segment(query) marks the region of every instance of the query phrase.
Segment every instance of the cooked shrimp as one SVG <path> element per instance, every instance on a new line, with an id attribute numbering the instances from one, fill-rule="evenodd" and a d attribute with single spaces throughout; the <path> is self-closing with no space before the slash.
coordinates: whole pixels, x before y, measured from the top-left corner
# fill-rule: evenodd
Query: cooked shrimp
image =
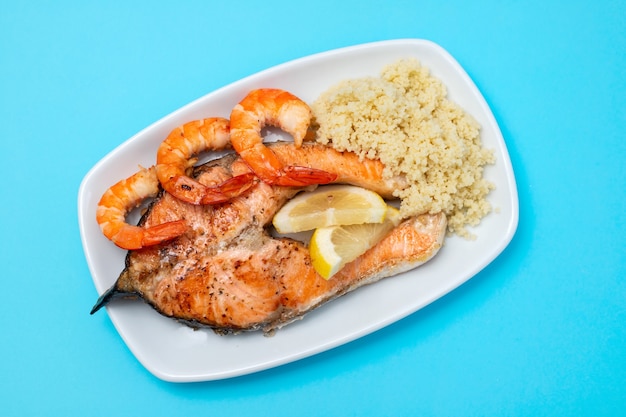
<path id="1" fill-rule="evenodd" d="M 96 213 L 96 219 L 104 235 L 119 247 L 130 250 L 155 245 L 182 235 L 188 229 L 185 220 L 177 220 L 163 223 L 146 228 L 129 225 L 125 219 L 128 212 L 139 205 L 144 199 L 157 196 L 159 189 L 159 184 L 154 166 L 147 169 L 143 168 L 132 176 L 116 183 L 105 192 L 99 202 Z"/>
<path id="2" fill-rule="evenodd" d="M 296 147 L 300 147 L 307 132 L 312 115 L 309 106 L 297 97 L 288 92 L 277 89 L 258 89 L 251 92 L 233 109 L 230 116 L 231 122 L 231 138 L 232 146 L 246 162 L 259 178 L 266 182 L 274 185 L 289 186 L 304 186 L 312 184 L 325 184 L 336 180 L 336 175 L 320 170 L 299 167 L 295 165 L 285 166 L 268 147 L 264 145 L 261 131 L 264 126 L 271 125 L 279 127 L 292 136 Z"/>
<path id="3" fill-rule="evenodd" d="M 215 204 L 224 202 L 246 191 L 255 183 L 255 176 L 251 173 L 243 175 L 213 186 L 206 186 L 189 177 L 186 172 L 197 161 L 191 157 L 205 151 L 218 151 L 231 148 L 228 120 L 221 118 L 208 118 L 190 122 L 178 127 L 171 132 L 158 148 L 156 169 L 159 181 L 165 190 L 179 199 L 192 204 Z"/>

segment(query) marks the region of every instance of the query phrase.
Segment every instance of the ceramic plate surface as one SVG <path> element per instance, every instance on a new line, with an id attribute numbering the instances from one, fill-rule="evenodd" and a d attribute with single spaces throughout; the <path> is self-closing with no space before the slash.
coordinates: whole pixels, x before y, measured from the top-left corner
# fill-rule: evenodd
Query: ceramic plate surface
<path id="1" fill-rule="evenodd" d="M 232 108 L 252 89 L 262 87 L 283 88 L 310 103 L 323 91 L 342 80 L 378 74 L 383 67 L 401 58 L 415 57 L 447 86 L 449 97 L 477 119 L 481 125 L 483 145 L 496 151 L 497 163 L 485 169 L 485 176 L 498 187 L 488 197 L 496 211 L 485 218 L 473 232 L 479 237 L 475 242 L 452 236 L 433 260 L 417 269 L 360 289 L 328 304 L 307 315 L 304 319 L 279 330 L 273 337 L 264 337 L 260 332 L 221 337 L 208 330 L 195 331 L 157 313 L 142 301 L 116 301 L 107 306 L 108 314 L 122 338 L 139 361 L 152 373 L 163 380 L 179 382 L 214 380 L 251 373 L 297 360 L 332 348 L 368 334 L 412 313 L 449 292 L 472 277 L 499 255 L 512 239 L 518 224 L 518 201 L 516 185 L 507 149 L 498 126 L 485 100 L 464 70 L 444 49 L 429 41 L 409 39 L 372 43 L 325 52 L 286 63 L 248 77 L 209 94 L 170 114 L 127 140 L 96 164 L 84 178 L 78 194 L 79 225 L 85 254 L 96 289 L 101 294 L 113 284 L 124 266 L 125 252 L 103 237 L 95 221 L 96 206 L 102 193 L 115 182 L 134 173 L 138 165 L 149 166 L 154 164 L 157 147 L 173 128 L 191 120 L 212 116 L 228 117 Z"/>

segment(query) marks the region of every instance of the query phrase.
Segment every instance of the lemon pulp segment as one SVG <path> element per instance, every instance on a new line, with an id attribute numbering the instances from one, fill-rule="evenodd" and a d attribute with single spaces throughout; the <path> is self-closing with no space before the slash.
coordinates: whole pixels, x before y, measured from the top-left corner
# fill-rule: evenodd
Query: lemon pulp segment
<path id="1" fill-rule="evenodd" d="M 383 221 L 387 209 L 387 205 L 380 195 L 372 191 L 359 187 L 347 185 L 332 185 L 330 186 L 322 186 L 311 192 L 304 192 L 298 195 L 282 207 L 274 217 L 273 224 L 279 233 L 295 233 L 303 231 L 332 226 L 368 223 L 379 223 Z"/>
<path id="2" fill-rule="evenodd" d="M 354 260 L 378 243 L 399 223 L 400 219 L 399 211 L 389 205 L 384 221 L 380 223 L 369 223 L 353 225 L 322 227 L 315 230 L 311 239 L 309 246 L 313 267 L 323 278 L 328 279 L 338 272 L 348 263 Z"/>

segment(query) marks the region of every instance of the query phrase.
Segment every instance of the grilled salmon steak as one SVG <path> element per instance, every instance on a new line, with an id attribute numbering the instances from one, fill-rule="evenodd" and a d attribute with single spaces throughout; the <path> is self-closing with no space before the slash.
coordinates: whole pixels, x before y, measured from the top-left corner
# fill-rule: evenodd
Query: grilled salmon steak
<path id="1" fill-rule="evenodd" d="M 287 201 L 303 189 L 259 182 L 245 193 L 224 203 L 213 205 L 195 205 L 184 202 L 163 191 L 140 220 L 140 226 L 146 227 L 184 219 L 189 229 L 182 235 L 168 242 L 128 252 L 125 267 L 115 284 L 101 296 L 92 310 L 92 314 L 113 299 L 120 297 L 137 297 L 144 300 L 160 313 L 193 326 L 208 326 L 221 334 L 260 329 L 267 334 L 299 318 L 325 303 L 357 288 L 417 267 L 432 258 L 442 245 L 446 229 L 445 214 L 427 214 L 404 220 L 374 247 L 346 266 L 328 281 L 318 275 L 312 266 L 308 248 L 303 242 L 289 238 L 272 236 L 269 230 L 273 216 Z M 384 180 L 380 172 L 366 166 L 364 171 L 349 166 L 363 166 L 356 156 L 338 152 L 319 145 L 305 145 L 297 152 L 289 144 L 278 144 L 272 147 L 278 157 L 300 165 L 315 164 L 315 168 L 331 172 L 341 170 L 337 181 L 354 184 L 372 189 L 389 198 L 402 179 Z M 233 154 L 194 168 L 193 178 L 209 187 L 251 170 L 238 155 Z M 345 162 L 354 156 L 354 162 Z"/>

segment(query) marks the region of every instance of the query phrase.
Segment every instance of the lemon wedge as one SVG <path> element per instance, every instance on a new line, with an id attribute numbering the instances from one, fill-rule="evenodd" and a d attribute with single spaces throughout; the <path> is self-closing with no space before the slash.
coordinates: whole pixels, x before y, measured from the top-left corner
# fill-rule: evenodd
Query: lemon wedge
<path id="1" fill-rule="evenodd" d="M 325 279 L 329 279 L 347 264 L 352 261 L 382 240 L 400 221 L 400 212 L 395 208 L 389 205 L 386 210 L 386 215 L 384 221 L 380 223 L 369 223 L 354 225 L 324 227 L 316 229 L 311 238 L 309 249 L 314 269 Z"/>
<path id="2" fill-rule="evenodd" d="M 321 186 L 313 191 L 299 194 L 282 207 L 274 216 L 273 225 L 279 233 L 294 233 L 328 226 L 370 223 L 380 223 L 384 220 L 388 206 L 379 194 L 360 187 L 348 185 L 331 185 L 329 186 Z"/>

